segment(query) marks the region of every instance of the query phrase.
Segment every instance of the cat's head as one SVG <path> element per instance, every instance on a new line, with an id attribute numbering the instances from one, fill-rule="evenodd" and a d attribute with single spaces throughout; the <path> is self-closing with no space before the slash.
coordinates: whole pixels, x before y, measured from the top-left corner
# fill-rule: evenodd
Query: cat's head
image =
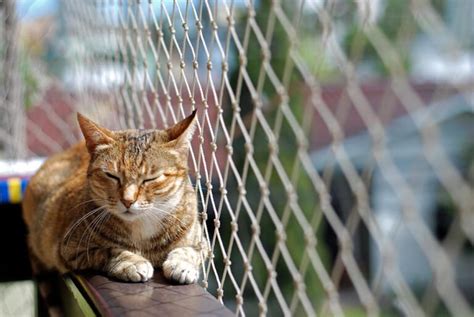
<path id="1" fill-rule="evenodd" d="M 196 113 L 195 110 L 191 115 L 168 129 L 164 130 L 132 130 L 112 131 L 100 126 L 96 123 L 78 113 L 78 121 L 85 140 L 87 149 L 90 154 L 90 162 L 87 176 L 92 198 L 98 206 L 105 206 L 108 211 L 125 220 L 132 220 L 144 217 L 162 217 L 171 212 L 181 200 L 187 181 L 189 143 L 195 129 Z"/>

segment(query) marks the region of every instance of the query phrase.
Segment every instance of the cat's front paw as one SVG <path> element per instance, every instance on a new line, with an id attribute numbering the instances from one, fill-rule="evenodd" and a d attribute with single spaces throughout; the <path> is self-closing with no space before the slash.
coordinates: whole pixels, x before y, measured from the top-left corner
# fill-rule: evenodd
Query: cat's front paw
<path id="1" fill-rule="evenodd" d="M 173 259 L 167 259 L 163 264 L 163 273 L 166 278 L 173 281 L 177 282 L 181 284 L 190 284 L 194 283 L 198 280 L 199 276 L 199 272 L 197 268 L 189 262 L 181 260 Z"/>
<path id="2" fill-rule="evenodd" d="M 123 251 L 109 263 L 107 273 L 111 276 L 123 281 L 140 282 L 144 282 L 149 280 L 153 275 L 153 267 L 151 263 L 146 259 L 141 256 L 128 251 Z"/>

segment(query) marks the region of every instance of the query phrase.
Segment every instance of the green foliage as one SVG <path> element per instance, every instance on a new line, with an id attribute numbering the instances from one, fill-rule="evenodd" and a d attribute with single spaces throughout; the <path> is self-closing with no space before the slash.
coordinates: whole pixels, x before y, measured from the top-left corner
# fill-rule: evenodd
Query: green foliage
<path id="1" fill-rule="evenodd" d="M 18 57 L 19 61 L 19 70 L 20 78 L 22 85 L 22 90 L 24 105 L 27 109 L 31 106 L 39 90 L 39 80 L 36 75 L 34 71 L 31 59 L 27 52 L 21 51 Z M 4 83 L 5 79 L 5 71 L 1 67 L 6 66 L 0 63 L 0 83 Z M 4 58 L 6 51 L 5 47 L 0 42 L 0 58 Z"/>
<path id="2" fill-rule="evenodd" d="M 411 65 L 410 60 L 410 45 L 417 34 L 418 28 L 411 11 L 411 7 L 404 1 L 392 0 L 386 1 L 386 7 L 382 16 L 379 20 L 377 26 L 391 42 L 398 55 L 402 61 L 405 70 L 409 70 Z M 388 75 L 388 70 L 382 61 L 380 54 L 376 50 L 373 45 L 368 39 L 363 30 L 363 26 L 357 21 L 353 21 L 343 41 L 343 48 L 349 56 L 361 56 L 363 61 L 367 62 L 373 65 L 373 69 L 376 74 L 384 75 Z"/>
<path id="3" fill-rule="evenodd" d="M 238 133 L 233 144 L 235 151 L 233 158 L 240 172 L 248 170 L 246 181 L 247 200 L 253 211 L 257 213 L 261 232 L 260 239 L 267 254 L 271 257 L 282 250 L 278 249 L 277 228 L 272 217 L 283 219 L 286 238 L 285 245 L 298 270 L 305 265 L 303 277 L 309 299 L 315 303 L 323 299 L 323 291 L 318 277 L 308 260 L 305 239 L 305 234 L 290 205 L 287 189 L 289 185 L 293 186 L 300 210 L 308 220 L 314 219 L 316 213 L 321 213 L 311 180 L 303 171 L 298 156 L 298 145 L 295 132 L 282 114 L 282 101 L 268 73 L 273 73 L 284 84 L 289 85 L 291 93 L 288 104 L 295 119 L 302 125 L 304 118 L 304 99 L 301 93 L 301 79 L 296 72 L 284 71 L 288 66 L 290 47 L 290 40 L 287 33 L 281 24 L 270 16 L 272 1 L 260 1 L 256 13 L 256 22 L 262 32 L 261 36 L 256 36 L 254 29 L 247 34 L 245 27 L 248 18 L 245 14 L 236 24 L 237 31 L 243 43 L 246 39 L 250 44 L 245 55 L 247 59 L 246 69 L 252 87 L 263 94 L 257 97 L 262 104 L 262 108 L 265 118 L 265 122 L 257 120 L 254 131 L 247 125 L 254 134 L 253 143 L 253 157 L 255 165 L 248 169 L 249 161 L 244 149 L 246 141 L 242 134 Z M 275 266 L 277 282 L 287 302 L 290 303 L 295 290 L 293 278 L 281 254 Z M 242 116 L 248 119 L 255 115 L 256 104 L 248 82 L 242 84 L 239 103 Z M 263 290 L 268 274 L 265 262 L 256 250 L 250 260 L 257 283 Z M 238 222 L 240 228 L 239 235 L 246 247 L 251 237 L 241 231 L 250 229 L 252 223 L 242 209 Z M 271 150 L 267 128 L 275 132 L 279 130 L 279 136 L 277 140 L 279 161 L 274 161 L 269 154 Z M 269 188 L 268 199 L 262 204 L 263 193 L 260 187 L 259 177 L 267 177 Z M 239 85 L 239 79 L 242 75 L 237 67 L 231 71 L 231 80 L 234 91 Z M 317 246 L 317 251 L 328 270 L 326 245 L 320 242 Z M 290 178 L 284 181 L 276 169 L 281 162 L 281 167 Z M 268 23 L 275 23 L 272 34 L 267 32 Z M 250 300 L 251 288 L 247 286 L 246 301 Z M 269 53 L 269 64 L 265 67 L 264 58 Z M 275 307 L 269 307 L 269 312 L 278 313 Z M 289 6 L 287 14 L 291 15 L 292 6 Z M 235 65 L 239 65 L 237 54 Z M 324 72 L 330 73 L 328 69 L 323 68 Z M 319 235 L 321 230 L 313 232 Z M 311 46 L 308 41 L 304 45 Z"/>
<path id="4" fill-rule="evenodd" d="M 301 56 L 308 68 L 312 70 L 314 77 L 324 82 L 332 82 L 336 80 L 338 75 L 337 71 L 333 65 L 328 64 L 327 59 L 327 52 L 323 42 L 321 41 L 315 41 L 314 36 L 305 36 L 299 41 L 298 52 Z"/>
<path id="5" fill-rule="evenodd" d="M 25 107 L 28 108 L 32 106 L 40 88 L 39 79 L 33 69 L 32 61 L 31 60 L 27 53 L 23 52 L 20 55 L 20 74 L 22 83 L 23 91 L 23 102 Z"/>
<path id="6" fill-rule="evenodd" d="M 316 250 L 327 272 L 331 273 L 330 256 L 322 235 L 324 231 L 324 217 L 319 206 L 319 199 L 311 180 L 302 167 L 299 155 L 298 134 L 310 134 L 312 116 L 305 105 L 305 82 L 288 56 L 293 48 L 318 81 L 327 82 L 337 79 L 339 72 L 327 59 L 328 48 L 322 37 L 322 31 L 315 13 L 303 12 L 294 49 L 286 29 L 273 15 L 272 0 L 263 0 L 256 3 L 255 21 L 258 28 L 248 25 L 248 12 L 244 9 L 234 25 L 239 39 L 246 51 L 239 53 L 235 47 L 235 60 L 229 63 L 232 67 L 229 75 L 232 87 L 237 96 L 241 116 L 252 137 L 252 153 L 244 150 L 248 146 L 244 131 L 237 126 L 233 143 L 234 152 L 233 159 L 240 174 L 245 174 L 246 206 L 255 213 L 261 230 L 260 235 L 264 249 L 271 258 L 278 251 L 277 228 L 272 218 L 276 217 L 282 220 L 286 237 L 285 245 L 298 271 L 304 268 L 302 276 L 308 296 L 317 308 L 325 296 L 319 277 L 309 261 L 303 228 L 296 214 L 301 213 L 310 222 L 317 239 Z M 388 0 L 378 26 L 393 44 L 403 62 L 406 70 L 410 68 L 409 48 L 419 30 L 406 1 Z M 334 19 L 335 24 L 343 24 L 342 47 L 350 58 L 360 58 L 357 62 L 367 62 L 373 66 L 374 74 L 384 75 L 388 72 L 379 55 L 364 33 L 355 13 L 355 3 L 352 9 Z M 275 268 L 278 273 L 277 282 L 287 302 L 291 302 L 295 290 L 293 278 L 281 254 Z M 263 291 L 268 277 L 268 271 L 264 260 L 256 249 L 249 260 L 258 286 Z M 237 221 L 244 250 L 248 250 L 251 243 L 251 230 L 252 222 L 241 202 Z M 272 149 L 268 130 L 277 134 L 278 160 L 274 160 L 270 154 Z M 287 17 L 291 18 L 298 8 L 294 3 L 280 2 Z M 290 205 L 287 188 L 292 185 L 299 206 Z M 270 189 L 267 198 L 262 200 L 264 192 L 261 187 L 261 178 L 265 179 Z M 288 94 L 286 105 L 276 88 L 281 83 Z M 248 282 L 245 291 L 245 301 L 252 302 L 252 289 Z M 228 192 L 234 207 L 238 200 L 238 189 Z M 235 120 L 232 111 L 225 111 L 227 127 Z M 348 316 L 362 316 L 363 312 L 356 308 L 347 310 Z M 233 264 L 243 261 L 238 253 L 233 252 Z M 297 122 L 302 131 L 294 131 L 293 122 Z M 277 309 L 270 307 L 269 315 L 280 313 Z M 237 181 L 231 182 L 228 188 L 237 187 Z M 259 119 L 256 109 L 264 116 L 264 120 Z M 301 306 L 296 309 L 297 314 L 304 312 Z M 291 121 L 285 117 L 289 112 L 293 117 Z M 289 179 L 282 178 L 281 171 L 288 175 Z M 275 300 L 272 292 L 268 301 Z M 284 116 L 284 106 L 288 110 Z M 222 227 L 220 231 L 227 235 Z"/>

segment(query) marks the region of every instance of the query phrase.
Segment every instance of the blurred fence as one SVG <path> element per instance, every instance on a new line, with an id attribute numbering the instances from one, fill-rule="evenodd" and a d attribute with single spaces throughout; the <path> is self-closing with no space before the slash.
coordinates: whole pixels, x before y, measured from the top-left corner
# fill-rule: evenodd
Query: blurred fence
<path id="1" fill-rule="evenodd" d="M 21 157 L 25 155 L 25 142 L 24 125 L 25 117 L 23 107 L 18 106 L 22 104 L 21 84 L 20 80 L 19 61 L 18 35 L 19 33 L 15 8 L 15 1 L 11 0 L 6 0 L 0 3 L 0 38 L 2 39 L 0 45 L 0 115 L 0 149 L 12 157 Z"/>
<path id="2" fill-rule="evenodd" d="M 79 139 L 74 115 L 77 109 L 111 128 L 164 128 L 198 108 L 199 127 L 192 150 L 191 173 L 206 223 L 205 234 L 212 251 L 202 270 L 202 285 L 239 315 L 399 315 L 416 316 L 435 315 L 472 316 L 474 295 L 474 163 L 474 72 L 471 64 L 474 48 L 471 15 L 474 7 L 470 1 L 385 0 L 331 1 L 72 1 L 62 1 L 59 8 L 61 53 L 65 61 L 58 81 L 27 113 L 27 154 L 44 156 L 66 147 Z M 25 118 L 20 99 L 5 98 L 3 111 Z M 0 138 L 8 152 L 7 143 L 20 137 L 23 130 L 3 129 Z M 2 50 L 2 66 L 13 67 L 15 60 L 7 50 Z"/>

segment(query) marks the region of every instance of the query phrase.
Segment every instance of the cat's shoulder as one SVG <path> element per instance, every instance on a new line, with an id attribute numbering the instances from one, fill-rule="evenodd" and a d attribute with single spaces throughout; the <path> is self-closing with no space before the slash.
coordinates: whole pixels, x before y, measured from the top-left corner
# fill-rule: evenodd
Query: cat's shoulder
<path id="1" fill-rule="evenodd" d="M 87 168 L 89 160 L 89 155 L 83 141 L 62 152 L 56 154 L 47 159 L 30 181 L 30 187 L 40 187 L 41 191 L 46 190 L 52 187 L 59 186 L 71 179 L 77 178 L 78 174 L 84 173 Z"/>
<path id="2" fill-rule="evenodd" d="M 89 155 L 85 146 L 85 142 L 81 142 L 67 149 L 62 152 L 57 153 L 47 159 L 43 165 L 39 170 L 61 169 L 63 168 L 77 166 L 86 164 L 87 165 L 89 161 Z"/>

